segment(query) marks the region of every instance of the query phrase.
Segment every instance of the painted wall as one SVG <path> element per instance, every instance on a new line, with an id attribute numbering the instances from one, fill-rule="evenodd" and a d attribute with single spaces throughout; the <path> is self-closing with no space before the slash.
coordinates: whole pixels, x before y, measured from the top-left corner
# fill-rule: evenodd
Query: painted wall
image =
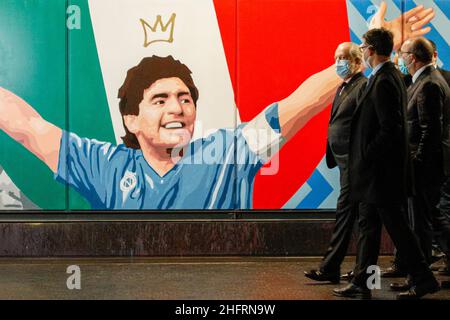
<path id="1" fill-rule="evenodd" d="M 101 0 L 2 0 L 0 6 L 0 85 L 12 91 L 29 103 L 48 121 L 79 136 L 119 144 L 124 133 L 117 93 L 125 78 L 127 71 L 144 57 L 171 55 L 188 66 L 200 93 L 197 108 L 197 122 L 193 140 L 203 138 L 221 128 L 235 129 L 253 119 L 272 103 L 285 98 L 310 76 L 333 64 L 335 47 L 344 40 L 359 43 L 381 1 L 357 0 L 325 0 L 317 1 L 295 0 L 114 0 L 106 2 Z M 253 209 L 334 209 L 339 191 L 339 171 L 326 168 L 324 159 L 327 127 L 330 111 L 329 107 L 308 122 L 256 176 L 252 195 Z M 0 178 L 0 195 L 15 195 L 16 209 L 39 208 L 50 210 L 68 210 L 91 209 L 91 205 L 73 189 L 55 180 L 52 172 L 39 160 L 0 130 L 0 163 L 4 170 Z M 427 36 L 438 44 L 440 66 L 447 69 L 450 62 L 449 0 L 389 0 L 385 19 L 391 20 L 417 5 L 423 4 L 434 9 L 436 15 L 430 25 L 433 29 Z M 4 205 L 0 200 L 0 209 L 11 209 Z M 236 204 L 227 209 L 243 208 Z M 207 209 L 200 204 L 197 209 Z"/>

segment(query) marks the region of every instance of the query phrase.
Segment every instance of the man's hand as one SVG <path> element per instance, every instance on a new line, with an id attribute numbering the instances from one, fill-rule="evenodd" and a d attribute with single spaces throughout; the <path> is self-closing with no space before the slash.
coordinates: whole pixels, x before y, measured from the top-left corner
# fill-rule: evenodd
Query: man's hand
<path id="1" fill-rule="evenodd" d="M 390 30 L 394 36 L 394 50 L 397 51 L 401 46 L 403 42 L 411 38 L 422 36 L 428 33 L 432 29 L 429 27 L 422 28 L 423 26 L 430 22 L 434 18 L 435 14 L 432 8 L 425 9 L 423 5 L 420 5 L 404 13 L 398 17 L 390 21 L 385 21 L 385 15 L 387 8 L 386 4 L 383 0 L 378 11 L 371 20 L 369 26 L 369 30 L 375 28 L 384 28 Z"/>

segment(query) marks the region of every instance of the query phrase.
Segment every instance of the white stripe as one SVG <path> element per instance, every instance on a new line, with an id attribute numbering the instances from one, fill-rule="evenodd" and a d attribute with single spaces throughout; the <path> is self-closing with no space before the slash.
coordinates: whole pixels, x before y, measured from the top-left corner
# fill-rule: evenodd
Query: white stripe
<path id="1" fill-rule="evenodd" d="M 309 186 L 307 182 L 305 182 L 297 192 L 283 205 L 282 209 L 295 209 L 304 199 L 311 191 L 312 190 L 310 186 Z"/>
<path id="2" fill-rule="evenodd" d="M 450 25 L 449 20 L 446 16 L 441 10 L 435 3 L 434 1 L 430 0 L 415 0 L 414 3 L 419 4 L 423 4 L 424 6 L 433 8 L 435 12 L 435 16 L 431 22 L 432 24 L 435 28 L 437 32 L 439 32 L 443 39 L 446 41 L 447 45 L 449 45 L 450 35 Z"/>
<path id="3" fill-rule="evenodd" d="M 402 12 L 396 5 L 392 0 L 372 0 L 372 3 L 378 7 L 378 9 L 382 1 L 385 1 L 387 6 L 386 14 L 385 16 L 385 20 L 392 20 L 396 18 L 402 14 Z"/>
<path id="4" fill-rule="evenodd" d="M 245 126 L 242 130 L 242 134 L 248 145 L 250 150 L 256 154 L 263 163 L 268 162 L 272 156 L 276 154 L 279 151 L 286 141 L 280 133 L 275 132 L 267 121 L 266 116 L 266 110 L 272 106 L 268 106 L 253 119 L 248 123 Z"/>
<path id="5" fill-rule="evenodd" d="M 367 31 L 368 25 L 367 27 L 367 23 L 364 18 L 354 6 L 350 0 L 347 0 L 347 8 L 349 23 L 349 25 L 353 32 L 360 38 L 361 38 L 363 34 Z"/>
<path id="6" fill-rule="evenodd" d="M 317 169 L 331 186 L 333 190 L 325 200 L 319 205 L 318 209 L 335 209 L 336 207 L 338 197 L 340 193 L 340 178 L 339 169 L 336 167 L 332 169 L 329 169 L 326 164 L 326 157 L 324 157 L 318 165 Z"/>
<path id="7" fill-rule="evenodd" d="M 125 78 L 127 70 L 139 63 L 142 58 L 154 55 L 163 56 L 171 55 L 189 67 L 193 73 L 194 80 L 200 92 L 197 107 L 197 120 L 202 122 L 202 129 L 207 130 L 215 128 L 234 127 L 240 122 L 237 115 L 233 90 L 213 1 L 207 0 L 89 0 L 89 6 L 96 43 L 110 111 L 117 142 L 124 133 L 121 117 L 118 107 L 117 93 Z M 152 26 L 157 16 L 161 15 L 163 23 L 167 22 L 174 12 L 176 14 L 174 31 L 172 43 L 164 42 L 155 42 L 144 48 L 144 30 L 140 20 L 143 19 Z M 204 132 L 194 131 L 194 139 L 203 136 Z"/>

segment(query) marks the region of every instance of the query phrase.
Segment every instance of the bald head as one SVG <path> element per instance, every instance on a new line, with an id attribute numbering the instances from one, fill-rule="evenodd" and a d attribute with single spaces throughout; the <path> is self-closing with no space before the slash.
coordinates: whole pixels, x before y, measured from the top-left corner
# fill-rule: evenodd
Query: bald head
<path id="1" fill-rule="evenodd" d="M 359 65 L 362 63 L 362 54 L 358 47 L 359 46 L 354 43 L 350 42 L 344 42 L 340 44 L 339 44 L 335 52 L 335 60 L 340 59 L 350 60 L 352 62 Z"/>
<path id="2" fill-rule="evenodd" d="M 361 70 L 362 58 L 362 54 L 358 47 L 355 43 L 349 42 L 346 42 L 339 44 L 335 52 L 335 57 L 336 64 L 344 62 L 348 65 L 347 71 L 338 75 L 345 79 L 349 79 L 350 78 Z M 348 62 L 342 61 L 347 60 Z"/>
<path id="3" fill-rule="evenodd" d="M 432 63 L 434 51 L 432 44 L 424 37 L 420 37 L 416 38 L 410 39 L 404 42 L 405 50 L 403 50 L 403 44 L 402 47 L 402 52 L 409 52 L 414 55 L 415 60 L 423 64 L 427 64 Z"/>

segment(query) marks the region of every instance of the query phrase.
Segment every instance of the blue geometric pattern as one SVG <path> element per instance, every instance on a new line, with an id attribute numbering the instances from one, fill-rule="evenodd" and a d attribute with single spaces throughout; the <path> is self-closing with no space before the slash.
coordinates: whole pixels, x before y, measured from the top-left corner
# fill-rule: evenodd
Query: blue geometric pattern
<path id="1" fill-rule="evenodd" d="M 332 187 L 321 173 L 320 171 L 316 169 L 308 180 L 307 182 L 311 189 L 311 191 L 300 203 L 297 207 L 297 209 L 318 208 L 333 191 Z"/>

